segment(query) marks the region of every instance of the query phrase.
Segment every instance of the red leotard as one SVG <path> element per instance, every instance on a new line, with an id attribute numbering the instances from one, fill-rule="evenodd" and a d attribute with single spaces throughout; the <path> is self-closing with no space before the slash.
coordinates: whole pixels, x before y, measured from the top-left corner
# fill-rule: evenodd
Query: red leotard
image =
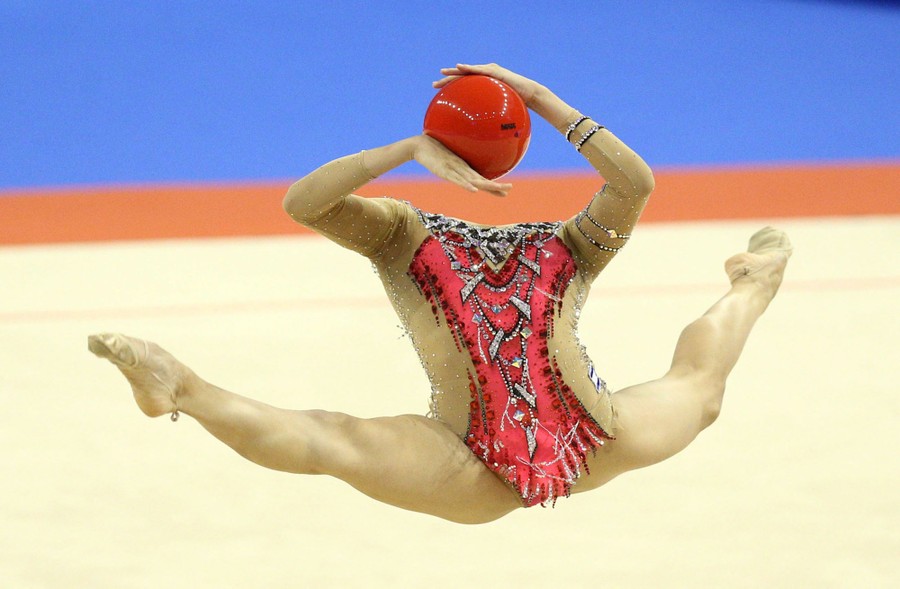
<path id="1" fill-rule="evenodd" d="M 577 271 L 570 249 L 555 235 L 561 224 L 523 224 L 505 228 L 478 228 L 463 222 L 419 212 L 419 219 L 431 233 L 416 251 L 409 272 L 436 315 L 441 313 L 458 349 L 467 352 L 474 368 L 467 372 L 469 383 L 469 422 L 464 442 L 491 469 L 516 489 L 526 506 L 550 502 L 563 495 L 567 496 L 586 461 L 586 455 L 611 437 L 585 409 L 565 380 L 548 346 L 558 317 L 562 317 L 566 291 Z"/>

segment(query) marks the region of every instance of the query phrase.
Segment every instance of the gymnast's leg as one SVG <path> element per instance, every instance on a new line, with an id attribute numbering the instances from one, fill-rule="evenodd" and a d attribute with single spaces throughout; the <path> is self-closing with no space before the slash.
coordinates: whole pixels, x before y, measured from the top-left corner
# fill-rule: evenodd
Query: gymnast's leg
<path id="1" fill-rule="evenodd" d="M 105 334 L 88 338 L 91 351 L 115 364 L 130 382 L 138 406 L 149 416 L 156 417 L 177 410 L 194 418 L 212 434 L 249 460 L 272 469 L 301 474 L 327 474 L 341 479 L 373 498 L 398 507 L 429 514 L 460 523 L 482 523 L 496 519 L 521 506 L 519 499 L 498 477 L 486 468 L 448 427 L 437 421 L 414 415 L 366 419 L 325 411 L 295 411 L 280 409 L 226 391 L 208 383 L 156 344 L 119 335 Z"/>
<path id="2" fill-rule="evenodd" d="M 679 452 L 716 419 L 722 402 L 726 379 L 737 361 L 753 326 L 775 295 L 781 283 L 791 248 L 787 235 L 773 228 L 765 228 L 751 238 L 748 251 L 728 258 L 725 268 L 733 285 L 728 293 L 702 316 L 684 329 L 678 341 L 670 370 L 660 379 L 624 389 L 612 396 L 617 415 L 616 440 L 608 445 L 590 464 L 592 475 L 572 491 L 583 491 L 600 485 L 623 472 L 657 463 Z"/>

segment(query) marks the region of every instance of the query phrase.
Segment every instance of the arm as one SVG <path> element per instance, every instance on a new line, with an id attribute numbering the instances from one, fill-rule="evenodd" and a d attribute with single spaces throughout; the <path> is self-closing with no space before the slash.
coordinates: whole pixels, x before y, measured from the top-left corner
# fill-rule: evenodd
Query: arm
<path id="1" fill-rule="evenodd" d="M 352 193 L 379 176 L 413 159 L 435 174 L 470 191 L 482 190 L 498 195 L 505 195 L 511 186 L 484 179 L 437 141 L 424 135 L 418 135 L 381 147 L 342 157 L 327 163 L 296 182 L 290 187 L 283 201 L 284 210 L 296 221 L 351 249 L 369 257 L 375 256 L 393 232 L 396 221 L 395 208 L 389 199 L 368 199 Z"/>
<path id="2" fill-rule="evenodd" d="M 377 158 L 366 158 L 367 153 L 363 152 L 338 158 L 320 167 L 296 182 L 289 188 L 283 202 L 284 209 L 295 221 L 325 236 L 339 244 L 367 256 L 374 256 L 391 233 L 394 223 L 394 215 L 390 205 L 382 199 L 366 199 L 351 193 L 376 178 L 377 174 L 367 167 L 366 159 L 372 161 L 381 173 L 408 161 L 410 151 L 406 140 L 377 149 Z"/>
<path id="3" fill-rule="evenodd" d="M 566 222 L 567 231 L 580 256 L 596 272 L 603 268 L 624 244 L 636 223 L 654 187 L 654 180 L 650 168 L 639 156 L 612 133 L 599 125 L 589 118 L 583 118 L 581 114 L 546 87 L 494 64 L 474 66 L 461 64 L 456 67 L 443 69 L 444 78 L 434 83 L 436 87 L 441 87 L 459 75 L 474 74 L 489 75 L 505 82 L 515 89 L 529 108 L 566 136 L 568 140 L 606 180 L 606 185 L 598 191 L 585 209 Z"/>
<path id="4" fill-rule="evenodd" d="M 588 271 L 595 276 L 609 263 L 627 242 L 647 203 L 654 186 L 654 179 L 650 169 L 642 159 L 612 133 L 603 128 L 593 131 L 598 125 L 589 118 L 582 120 L 582 115 L 576 114 L 574 119 L 561 132 L 566 133 L 569 140 L 574 146 L 587 134 L 592 133 L 589 139 L 581 145 L 580 151 L 607 182 L 593 197 L 586 207 L 565 223 L 567 234 Z"/>

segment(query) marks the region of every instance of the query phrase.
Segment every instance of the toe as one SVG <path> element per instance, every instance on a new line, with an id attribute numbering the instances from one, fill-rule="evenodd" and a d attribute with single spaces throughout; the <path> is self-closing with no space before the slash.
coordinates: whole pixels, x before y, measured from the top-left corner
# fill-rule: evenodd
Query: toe
<path id="1" fill-rule="evenodd" d="M 137 365 L 138 361 L 136 355 L 124 336 L 117 334 L 108 334 L 89 335 L 88 342 L 88 347 L 90 351 L 99 357 L 104 358 L 120 366 L 133 367 Z"/>
<path id="2" fill-rule="evenodd" d="M 751 238 L 748 245 L 748 251 L 752 253 L 761 254 L 766 254 L 775 251 L 783 252 L 788 258 L 792 252 L 792 246 L 786 233 L 783 231 L 771 226 L 767 226 L 754 234 Z"/>

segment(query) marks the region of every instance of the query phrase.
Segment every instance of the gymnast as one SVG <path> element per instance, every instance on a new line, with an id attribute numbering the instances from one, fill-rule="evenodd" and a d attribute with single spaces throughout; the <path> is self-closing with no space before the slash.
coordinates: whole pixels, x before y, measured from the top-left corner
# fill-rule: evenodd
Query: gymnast
<path id="1" fill-rule="evenodd" d="M 89 350 L 113 363 L 129 381 L 139 408 L 150 417 L 186 414 L 245 458 L 268 468 L 300 474 L 325 474 L 341 479 L 372 498 L 402 508 L 470 524 L 489 522 L 522 507 L 555 505 L 557 498 L 598 488 L 624 472 L 657 463 L 684 449 L 719 413 L 726 383 L 753 326 L 777 292 L 792 248 L 786 234 L 769 226 L 752 235 L 747 249 L 724 262 L 731 289 L 701 317 L 686 327 L 678 339 L 670 369 L 661 378 L 611 392 L 577 339 L 577 321 L 592 282 L 628 240 L 655 184 L 649 166 L 610 131 L 574 109 L 544 86 L 497 65 L 460 65 L 442 70 L 436 89 L 463 75 L 484 74 L 506 82 L 521 95 L 528 108 L 554 126 L 606 181 L 583 210 L 564 222 L 484 226 L 423 211 L 391 198 L 362 198 L 353 191 L 410 160 L 466 190 L 506 196 L 512 185 L 484 178 L 437 141 L 423 134 L 330 161 L 290 186 L 283 207 L 294 220 L 370 259 L 426 370 L 431 386 L 430 414 L 363 419 L 332 411 L 281 409 L 229 392 L 209 383 L 156 344 L 118 334 L 90 335 Z"/>

